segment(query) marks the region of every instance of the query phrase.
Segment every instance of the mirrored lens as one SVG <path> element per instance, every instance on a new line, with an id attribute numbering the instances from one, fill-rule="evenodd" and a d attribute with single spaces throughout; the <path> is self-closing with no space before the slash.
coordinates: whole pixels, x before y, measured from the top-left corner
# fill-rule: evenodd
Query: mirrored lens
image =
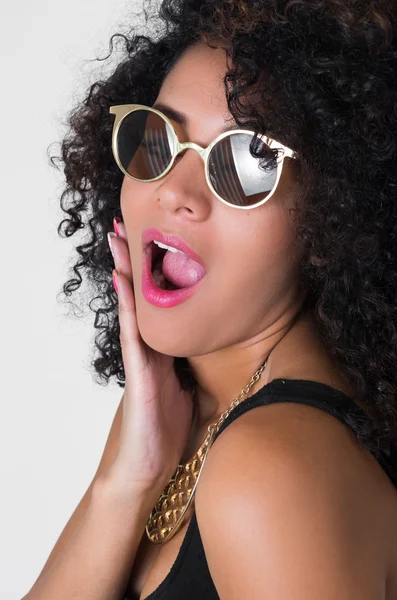
<path id="1" fill-rule="evenodd" d="M 132 176 L 138 179 L 145 180 L 153 179 L 161 175 L 170 164 L 173 152 L 173 138 L 169 126 L 163 118 L 151 111 L 140 109 L 129 113 L 122 121 L 117 136 L 117 147 L 119 158 L 125 170 Z"/>
<path id="2" fill-rule="evenodd" d="M 236 206 L 248 206 L 253 205 L 260 201 L 272 191 L 277 180 L 277 153 L 260 139 L 254 140 L 254 134 L 233 133 L 221 139 L 212 149 L 209 158 L 209 177 L 216 192 L 226 201 Z M 251 152 L 250 146 L 253 141 L 254 156 Z"/>

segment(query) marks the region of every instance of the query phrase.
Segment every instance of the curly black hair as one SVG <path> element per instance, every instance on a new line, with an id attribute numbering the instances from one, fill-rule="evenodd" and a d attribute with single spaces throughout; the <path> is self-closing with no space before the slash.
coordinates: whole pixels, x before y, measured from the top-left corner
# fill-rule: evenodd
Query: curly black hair
<path id="1" fill-rule="evenodd" d="M 332 356 L 340 363 L 342 372 L 355 382 L 359 396 L 365 399 L 374 418 L 371 426 L 353 420 L 351 427 L 376 456 L 380 450 L 393 453 L 397 442 L 397 252 L 397 157 L 397 23 L 396 4 L 382 0 L 164 0 L 159 10 L 147 1 L 143 6 L 146 30 L 114 34 L 110 41 L 110 58 L 116 40 L 124 55 L 108 77 L 91 85 L 83 102 L 68 114 L 68 131 L 61 143 L 61 156 L 51 158 L 53 164 L 61 163 L 66 179 L 60 205 L 66 216 L 58 226 L 58 234 L 68 237 L 85 228 L 84 242 L 76 246 L 78 256 L 69 279 L 62 288 L 68 298 L 86 279 L 93 295 L 88 304 L 95 314 L 95 359 L 91 362 L 102 383 L 107 383 L 113 375 L 122 388 L 125 381 L 119 336 L 117 301 L 111 278 L 113 263 L 106 237 L 114 216 L 120 216 L 120 192 L 123 176 L 111 154 L 111 136 L 114 116 L 109 114 L 109 106 L 127 103 L 152 105 L 169 70 L 184 50 L 197 41 L 225 47 L 229 64 L 224 83 L 228 108 L 240 127 L 248 126 L 256 132 L 269 132 L 298 153 L 300 170 L 295 219 L 296 231 L 305 250 L 301 273 L 307 294 L 304 308 L 312 313 L 313 322 Z M 175 371 L 184 389 L 194 389 L 195 383 L 186 358 L 175 358 Z"/>

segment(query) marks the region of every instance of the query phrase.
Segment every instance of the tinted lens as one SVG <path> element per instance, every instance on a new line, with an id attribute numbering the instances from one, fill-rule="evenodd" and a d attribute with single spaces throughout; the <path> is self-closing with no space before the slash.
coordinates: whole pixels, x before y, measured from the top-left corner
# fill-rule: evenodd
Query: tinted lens
<path id="1" fill-rule="evenodd" d="M 271 192 L 277 180 L 277 153 L 259 139 L 255 141 L 253 149 L 255 155 L 251 155 L 250 146 L 254 138 L 254 134 L 233 133 L 221 139 L 212 149 L 209 158 L 209 177 L 216 192 L 226 201 L 236 206 L 248 206 L 256 204 Z"/>
<path id="2" fill-rule="evenodd" d="M 170 164 L 173 152 L 173 138 L 169 126 L 163 118 L 151 111 L 140 109 L 127 115 L 121 122 L 117 137 L 117 146 L 119 158 L 125 170 L 133 177 L 143 180 L 149 180 L 160 176 Z"/>

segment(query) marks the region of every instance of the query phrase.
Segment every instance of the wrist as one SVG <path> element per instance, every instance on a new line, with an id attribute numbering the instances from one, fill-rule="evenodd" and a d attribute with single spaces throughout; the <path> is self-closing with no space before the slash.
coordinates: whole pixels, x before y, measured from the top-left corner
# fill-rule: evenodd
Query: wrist
<path id="1" fill-rule="evenodd" d="M 135 482 L 128 481 L 115 469 L 109 469 L 105 472 L 98 476 L 94 483 L 92 495 L 93 501 L 114 503 L 119 510 L 121 506 L 125 506 L 128 511 L 134 510 L 134 514 L 138 512 L 146 520 L 159 496 L 153 489 Z"/>

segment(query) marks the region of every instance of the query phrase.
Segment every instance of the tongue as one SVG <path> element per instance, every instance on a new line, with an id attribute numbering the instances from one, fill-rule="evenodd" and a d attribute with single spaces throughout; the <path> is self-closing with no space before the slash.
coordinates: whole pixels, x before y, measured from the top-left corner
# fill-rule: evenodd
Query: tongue
<path id="1" fill-rule="evenodd" d="M 203 278 L 206 272 L 204 268 L 198 263 L 183 253 L 179 252 L 178 253 L 167 251 L 163 259 L 162 268 L 163 273 L 167 279 L 169 281 L 176 286 L 183 288 L 190 287 L 195 284 Z"/>

